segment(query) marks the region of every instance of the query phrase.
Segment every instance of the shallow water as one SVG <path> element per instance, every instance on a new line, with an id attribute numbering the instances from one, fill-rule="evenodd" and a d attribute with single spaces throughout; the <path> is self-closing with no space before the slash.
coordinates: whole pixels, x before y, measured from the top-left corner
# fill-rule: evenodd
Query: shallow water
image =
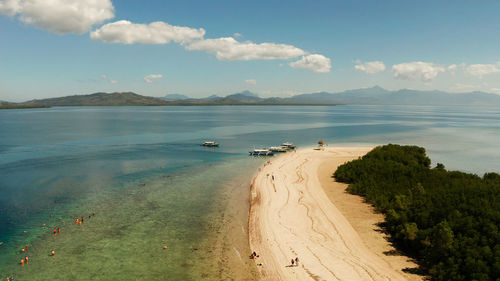
<path id="1" fill-rule="evenodd" d="M 0 279 L 11 273 L 19 280 L 190 280 L 252 279 L 252 268 L 246 257 L 245 238 L 231 239 L 246 231 L 245 211 L 248 194 L 248 181 L 263 160 L 246 157 L 247 149 L 290 141 L 303 146 L 312 146 L 321 138 L 331 145 L 372 145 L 388 143 L 415 144 L 425 146 L 434 163 L 442 161 L 448 168 L 477 173 L 500 170 L 500 114 L 494 108 L 482 107 L 339 106 L 333 107 L 261 106 L 221 107 L 80 107 L 0 111 L 0 241 L 5 243 L 0 249 Z M 21 256 L 17 247 L 29 245 L 30 264 L 22 267 L 17 264 Z M 214 149 L 199 147 L 200 141 L 212 139 L 221 143 L 221 147 Z M 88 218 L 81 227 L 73 223 L 75 218 L 95 213 L 95 217 Z M 59 225 L 64 231 L 54 238 L 50 232 Z M 56 257 L 47 256 L 51 248 L 56 250 Z M 166 243 L 168 250 L 161 249 Z"/>
<path id="2" fill-rule="evenodd" d="M 31 248 L 24 254 L 16 254 L 18 260 L 28 255 L 31 263 L 21 267 L 16 264 L 7 265 L 4 272 L 14 272 L 18 280 L 164 280 L 198 280 L 203 279 L 218 280 L 221 250 L 216 247 L 217 232 L 225 223 L 219 216 L 225 212 L 224 207 L 228 202 L 220 187 L 225 185 L 228 179 L 219 176 L 227 172 L 234 177 L 244 176 L 247 186 L 240 185 L 240 193 L 248 192 L 247 188 L 249 181 L 242 171 L 255 170 L 262 162 L 237 159 L 222 162 L 193 166 L 170 173 L 149 177 L 140 181 L 136 180 L 90 196 L 83 200 L 78 200 L 57 211 L 58 205 L 54 206 L 54 217 L 38 218 L 37 223 L 45 222 L 45 226 L 39 224 L 40 237 L 27 243 Z M 21 242 L 28 241 L 29 233 L 22 234 L 16 240 L 16 245 L 25 246 Z M 51 229 L 61 227 L 62 232 L 54 236 Z M 84 224 L 76 224 L 74 219 L 84 217 Z M 57 251 L 55 256 L 48 256 L 51 250 Z M 246 251 L 240 255 L 246 256 L 248 249 L 244 247 Z M 9 245 L 11 251 L 18 252 Z M 241 220 L 232 223 L 242 224 Z M 237 182 L 236 177 L 231 183 Z"/>

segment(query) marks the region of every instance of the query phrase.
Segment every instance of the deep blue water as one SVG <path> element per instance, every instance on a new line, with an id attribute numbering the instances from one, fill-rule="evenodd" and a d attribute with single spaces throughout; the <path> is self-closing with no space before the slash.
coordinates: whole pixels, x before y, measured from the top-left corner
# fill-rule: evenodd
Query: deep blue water
<path id="1" fill-rule="evenodd" d="M 448 168 L 481 174 L 485 172 L 500 170 L 500 112 L 492 107 L 369 106 L 243 106 L 191 107 L 73 107 L 0 111 L 0 241 L 18 241 L 20 233 L 25 230 L 33 234 L 29 239 L 37 239 L 34 222 L 39 222 L 41 216 L 56 212 L 63 217 L 74 203 L 132 182 L 137 182 L 159 175 L 201 166 L 208 163 L 219 163 L 247 157 L 247 151 L 255 147 L 277 145 L 285 141 L 291 141 L 300 146 L 312 146 L 321 138 L 331 145 L 367 145 L 392 143 L 423 145 L 434 162 L 442 162 Z M 215 140 L 222 145 L 216 149 L 209 149 L 198 146 L 203 140 Z M 7 244 L 0 248 L 0 270 L 2 265 L 2 254 Z"/>

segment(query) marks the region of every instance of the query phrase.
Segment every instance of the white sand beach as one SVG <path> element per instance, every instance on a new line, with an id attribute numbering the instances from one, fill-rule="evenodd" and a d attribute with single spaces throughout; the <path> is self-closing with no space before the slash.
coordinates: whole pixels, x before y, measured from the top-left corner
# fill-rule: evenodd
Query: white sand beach
<path id="1" fill-rule="evenodd" d="M 275 158 L 270 158 L 270 163 L 263 166 L 251 184 L 251 205 L 249 221 L 249 230 L 250 248 L 260 256 L 254 261 L 263 265 L 258 267 L 263 280 L 421 280 L 420 276 L 403 273 L 402 268 L 415 267 L 405 256 L 391 256 L 383 253 L 394 250 L 374 224 L 383 220 L 383 216 L 374 212 L 370 205 L 363 203 L 361 197 L 344 193 L 346 185 L 334 182 L 331 176 L 338 165 L 363 155 L 370 151 L 372 147 L 330 147 L 320 151 L 309 148 L 287 153 Z M 299 258 L 299 266 L 290 266 L 291 259 Z M 342 202 L 335 199 L 341 198 Z"/>

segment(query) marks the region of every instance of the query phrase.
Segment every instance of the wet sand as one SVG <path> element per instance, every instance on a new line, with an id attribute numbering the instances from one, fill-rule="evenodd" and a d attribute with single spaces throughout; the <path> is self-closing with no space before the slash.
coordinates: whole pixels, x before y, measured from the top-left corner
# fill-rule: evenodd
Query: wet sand
<path id="1" fill-rule="evenodd" d="M 331 176 L 338 165 L 363 155 L 370 151 L 371 147 L 330 147 L 321 152 L 310 148 L 288 153 L 271 160 L 271 164 L 263 166 L 253 181 L 251 189 L 251 205 L 249 221 L 249 230 L 250 248 L 260 254 L 255 263 L 262 263 L 258 268 L 262 279 L 267 280 L 417 280 L 421 277 L 405 274 L 401 269 L 414 266 L 405 257 L 386 255 L 394 251 L 374 225 L 384 219 L 380 214 L 376 214 L 368 204 L 363 203 L 362 198 L 344 193 L 345 186 L 334 182 Z M 299 266 L 290 266 L 291 258 L 299 257 Z"/>

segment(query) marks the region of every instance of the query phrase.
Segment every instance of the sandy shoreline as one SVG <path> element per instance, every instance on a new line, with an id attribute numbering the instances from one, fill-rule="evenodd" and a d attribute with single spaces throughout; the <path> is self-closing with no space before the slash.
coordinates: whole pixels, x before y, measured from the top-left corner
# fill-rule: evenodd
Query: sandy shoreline
<path id="1" fill-rule="evenodd" d="M 374 230 L 373 224 L 381 220 L 380 214 L 375 214 L 360 198 L 347 198 L 344 191 L 345 185 L 333 182 L 330 177 L 338 165 L 367 153 L 372 148 L 366 147 L 331 147 L 322 152 L 311 148 L 285 154 L 271 160 L 271 164 L 263 166 L 252 182 L 251 195 L 251 204 L 249 220 L 249 232 L 250 248 L 260 256 L 255 262 L 264 264 L 258 267 L 263 280 L 420 280 L 415 276 L 408 275 L 400 269 L 414 266 L 403 256 L 388 256 L 383 253 L 392 250 L 381 233 Z M 299 257 L 299 266 L 290 266 L 290 259 Z"/>

